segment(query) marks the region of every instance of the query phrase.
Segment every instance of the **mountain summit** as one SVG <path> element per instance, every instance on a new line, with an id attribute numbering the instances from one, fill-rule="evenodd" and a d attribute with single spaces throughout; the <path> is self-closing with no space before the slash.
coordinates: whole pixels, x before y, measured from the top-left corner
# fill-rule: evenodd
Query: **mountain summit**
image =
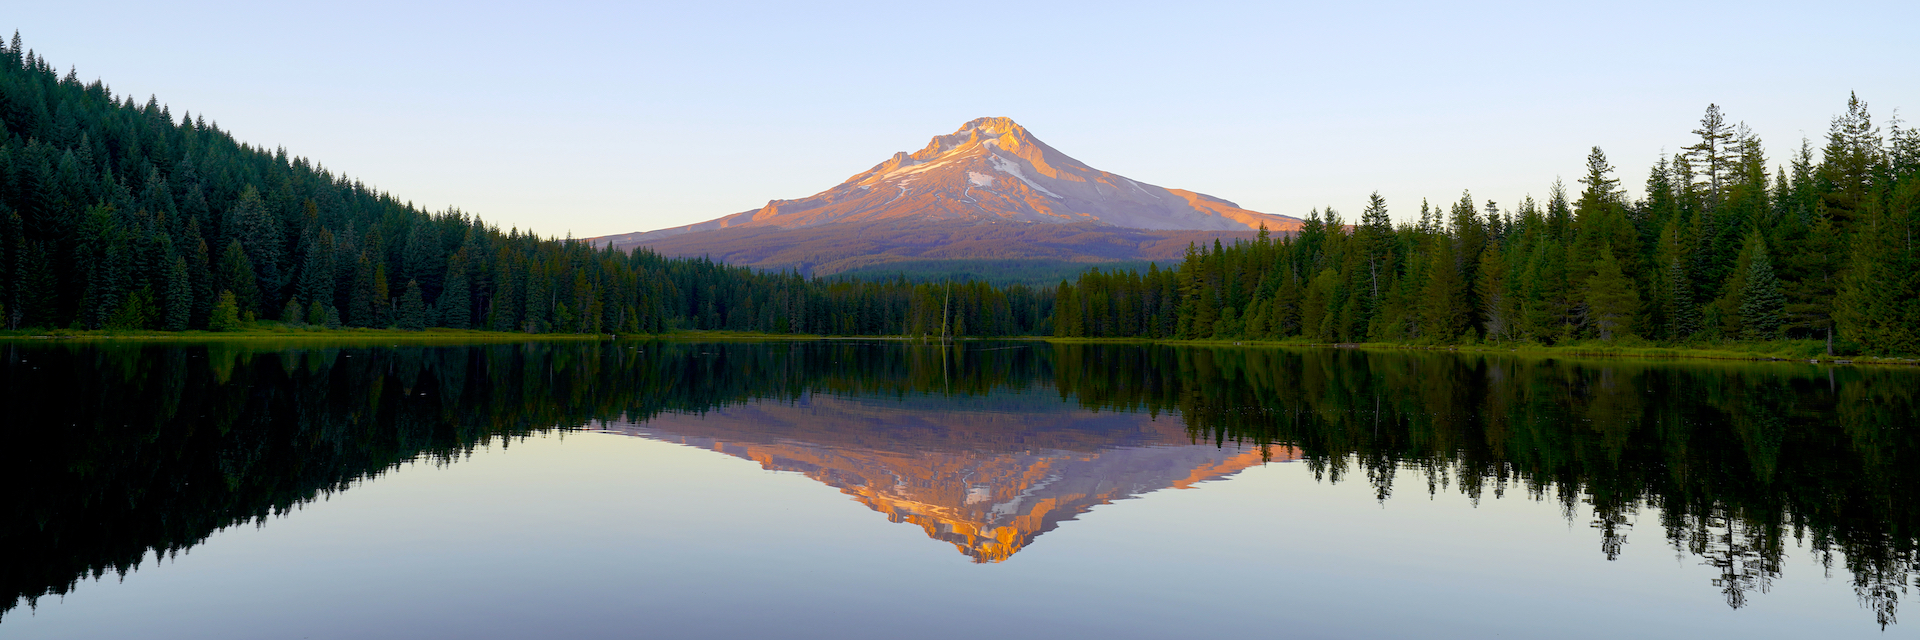
<path id="1" fill-rule="evenodd" d="M 974 119 L 913 153 L 901 152 L 827 190 L 802 199 L 769 201 L 764 207 L 682 227 L 589 239 L 623 248 L 646 245 L 666 255 L 708 255 L 728 262 L 766 268 L 799 268 L 819 275 L 867 265 L 913 259 L 1034 258 L 1086 262 L 1174 258 L 1188 242 L 1249 236 L 1262 225 L 1277 233 L 1300 229 L 1301 219 L 1250 211 L 1226 200 L 1189 191 L 1159 187 L 1089 167 L 1042 142 L 1010 118 Z"/>
<path id="2" fill-rule="evenodd" d="M 770 201 L 766 206 L 697 224 L 649 232 L 654 237 L 742 226 L 771 226 L 791 229 L 824 224 L 908 219 L 918 221 L 1009 221 L 1047 223 L 1093 222 L 1134 229 L 1175 230 L 1253 230 L 1264 224 L 1273 231 L 1297 230 L 1300 219 L 1248 211 L 1229 201 L 1194 192 L 1158 187 L 1087 166 L 1033 137 L 1025 128 L 1007 117 L 972 119 L 950 134 L 934 137 L 924 148 L 912 153 L 901 152 L 830 189 L 803 199 Z"/>

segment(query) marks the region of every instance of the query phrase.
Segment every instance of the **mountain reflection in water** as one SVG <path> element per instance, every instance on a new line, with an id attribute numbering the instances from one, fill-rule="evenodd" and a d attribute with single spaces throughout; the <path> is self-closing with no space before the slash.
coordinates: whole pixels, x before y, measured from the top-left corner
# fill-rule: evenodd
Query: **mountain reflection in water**
<path id="1" fill-rule="evenodd" d="M 1167 488 L 1185 488 L 1267 462 L 1292 460 L 1293 452 L 1283 447 L 1194 445 L 1175 420 L 1133 413 L 1095 413 L 1024 394 L 999 393 L 936 409 L 821 395 L 790 403 L 767 402 L 727 408 L 699 415 L 661 415 L 646 423 L 607 423 L 593 428 L 703 448 L 757 462 L 767 470 L 796 472 L 838 489 L 895 522 L 919 525 L 929 537 L 948 542 L 978 562 L 1002 562 L 1032 543 L 1036 537 L 1100 505 Z"/>
<path id="2" fill-rule="evenodd" d="M 1915 579 L 1920 469 L 1914 458 L 1920 371 L 1783 363 L 1721 364 L 1559 360 L 1463 354 L 1025 343 L 936 346 L 855 342 L 705 344 L 625 342 L 377 347 L 125 344 L 0 346 L 8 446 L 2 449 L 0 613 L 105 574 L 135 571 L 147 554 L 174 555 L 235 524 L 261 522 L 417 459 L 453 464 L 481 446 L 554 429 L 599 429 L 709 448 L 820 481 L 983 562 L 1003 561 L 1061 523 L 1103 503 L 1229 474 L 1266 460 L 1299 460 L 1326 482 L 1365 481 L 1382 500 L 1406 485 L 1485 498 L 1516 492 L 1590 514 L 1597 557 L 1619 558 L 1630 534 L 1646 536 L 1716 570 L 1711 586 L 1737 609 L 1779 580 L 1821 577 L 1786 575 L 1781 558 L 1802 547 L 1851 584 L 1861 604 L 1884 627 Z"/>

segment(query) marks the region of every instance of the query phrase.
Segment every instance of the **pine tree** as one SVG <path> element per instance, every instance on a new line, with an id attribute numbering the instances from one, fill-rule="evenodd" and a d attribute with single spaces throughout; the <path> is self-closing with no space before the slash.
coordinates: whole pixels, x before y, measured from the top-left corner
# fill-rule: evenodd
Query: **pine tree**
<path id="1" fill-rule="evenodd" d="M 397 324 L 401 329 L 415 331 L 422 330 L 427 326 L 426 308 L 421 287 L 417 281 L 409 280 L 399 303 L 399 310 Z"/>
<path id="2" fill-rule="evenodd" d="M 191 290 L 187 262 L 183 257 L 175 256 L 169 261 L 164 297 L 166 308 L 163 325 L 164 329 L 170 331 L 185 331 L 190 325 L 192 307 Z"/>
<path id="3" fill-rule="evenodd" d="M 256 272 L 240 241 L 236 239 L 230 242 L 221 258 L 216 287 L 222 291 L 233 293 L 241 315 L 259 311 L 261 302 Z"/>
<path id="4" fill-rule="evenodd" d="M 185 257 L 187 261 L 189 285 L 191 290 L 192 306 L 190 314 L 189 327 L 204 327 L 210 315 L 212 307 L 216 300 L 217 291 L 210 248 L 207 242 L 200 234 L 198 220 L 190 220 L 187 225 L 186 247 L 187 251 Z"/>
<path id="5" fill-rule="evenodd" d="M 331 234 L 323 229 L 317 233 L 303 233 L 301 266 L 298 283 L 295 289 L 295 297 L 310 302 L 332 299 L 334 290 L 332 257 Z"/>
<path id="6" fill-rule="evenodd" d="M 1363 210 L 1361 224 L 1355 231 L 1355 241 L 1367 264 L 1367 292 L 1370 306 L 1376 307 L 1382 294 L 1383 273 L 1392 268 L 1388 261 L 1392 236 L 1392 224 L 1384 198 L 1376 191 L 1369 195 L 1367 207 Z"/>
<path id="7" fill-rule="evenodd" d="M 290 298 L 282 308 L 280 315 L 280 319 L 283 324 L 297 327 L 304 324 L 304 308 L 297 299 Z"/>
<path id="8" fill-rule="evenodd" d="M 1663 321 L 1662 335 L 1666 340 L 1685 341 L 1701 330 L 1700 313 L 1693 294 L 1695 287 L 1689 272 L 1690 252 L 1681 223 L 1676 219 L 1668 223 L 1660 238 L 1658 258 L 1661 270 L 1660 315 Z"/>
<path id="9" fill-rule="evenodd" d="M 1453 267 L 1458 273 L 1460 280 L 1458 311 L 1465 311 L 1466 325 L 1460 330 L 1481 329 L 1479 312 L 1483 305 L 1474 286 L 1479 279 L 1478 272 L 1481 262 L 1481 255 L 1490 241 L 1487 222 L 1481 219 L 1470 193 L 1463 192 L 1462 198 L 1450 209 L 1450 222 L 1453 246 Z"/>
<path id="10" fill-rule="evenodd" d="M 408 233 L 402 252 L 401 270 L 398 277 L 419 283 L 427 299 L 435 299 L 440 294 L 443 282 L 441 278 L 447 266 L 438 230 L 428 216 L 416 218 Z"/>
<path id="11" fill-rule="evenodd" d="M 20 326 L 52 328 L 61 325 L 61 315 L 59 307 L 59 279 L 54 267 L 54 262 L 45 244 L 36 242 L 28 245 L 24 277 L 18 288 L 22 318 L 18 323 Z"/>
<path id="12" fill-rule="evenodd" d="M 1635 314 L 1639 306 L 1639 299 L 1629 279 L 1621 272 L 1611 247 L 1603 247 L 1594 267 L 1594 274 L 1588 277 L 1583 292 L 1589 322 L 1597 330 L 1601 340 L 1611 341 L 1630 334 Z"/>
<path id="13" fill-rule="evenodd" d="M 437 304 L 444 326 L 457 329 L 465 329 L 471 327 L 471 291 L 465 270 L 464 250 L 455 254 L 455 259 L 449 261 L 445 285 Z"/>
<path id="14" fill-rule="evenodd" d="M 1874 126 L 1866 103 L 1850 93 L 1846 113 L 1833 119 L 1822 155 L 1823 159 L 1816 172 L 1826 206 L 1841 229 L 1848 230 L 1863 217 L 1862 211 L 1871 199 L 1876 169 L 1882 156 L 1882 142 L 1879 129 Z"/>
<path id="15" fill-rule="evenodd" d="M 1473 310 L 1468 301 L 1467 284 L 1462 276 L 1451 240 L 1441 235 L 1434 243 L 1431 253 L 1431 273 L 1422 295 L 1421 322 L 1422 336 L 1434 342 L 1449 343 L 1461 336 L 1468 328 Z"/>
<path id="16" fill-rule="evenodd" d="M 376 263 L 374 267 L 372 284 L 370 295 L 375 302 L 373 307 L 376 326 L 387 326 L 396 321 L 393 317 L 394 302 L 389 284 L 385 263 Z"/>
<path id="17" fill-rule="evenodd" d="M 89 328 L 104 328 L 110 326 L 112 318 L 120 309 L 133 288 L 130 283 L 125 235 L 115 220 L 114 210 L 106 204 L 88 208 L 79 230 L 80 241 L 75 248 L 75 262 L 84 269 L 84 288 L 81 299 L 79 323 Z"/>
<path id="18" fill-rule="evenodd" d="M 1737 148 L 1733 143 L 1736 134 L 1729 125 L 1717 104 L 1709 104 L 1700 122 L 1700 128 L 1691 132 L 1700 137 L 1700 142 L 1686 148 L 1686 155 L 1691 166 L 1704 171 L 1705 184 L 1696 187 L 1696 191 L 1706 195 L 1708 209 L 1716 208 L 1723 194 L 1723 190 L 1736 170 Z"/>
<path id="19" fill-rule="evenodd" d="M 1786 320 L 1789 333 L 1803 337 L 1828 338 L 1833 330 L 1834 297 L 1842 276 L 1841 271 L 1845 264 L 1846 249 L 1823 202 L 1812 205 L 1812 212 L 1803 237 L 1794 250 L 1781 252 L 1779 274 L 1786 297 Z"/>
<path id="20" fill-rule="evenodd" d="M 1765 242 L 1756 230 L 1750 237 L 1749 243 L 1754 246 L 1754 253 L 1750 261 L 1740 309 L 1744 323 L 1742 338 L 1749 340 L 1769 340 L 1778 338 L 1781 332 L 1785 310 L 1785 299 L 1771 266 L 1771 262 Z"/>
<path id="21" fill-rule="evenodd" d="M 219 332 L 238 330 L 241 325 L 239 304 L 234 293 L 229 290 L 224 290 L 219 294 L 218 302 L 213 306 L 207 330 Z"/>
<path id="22" fill-rule="evenodd" d="M 357 257 L 350 294 L 346 321 L 353 327 L 374 327 L 380 325 L 377 310 L 385 302 L 375 291 L 375 271 L 370 259 L 363 253 Z"/>
<path id="23" fill-rule="evenodd" d="M 1497 244 L 1482 253 L 1475 289 L 1481 306 L 1482 321 L 1488 340 L 1508 340 L 1514 337 L 1515 310 L 1512 298 L 1507 293 L 1506 261 Z"/>
<path id="24" fill-rule="evenodd" d="M 1862 207 L 1859 229 L 1854 238 L 1853 255 L 1835 301 L 1834 321 L 1841 336 L 1877 353 L 1915 353 L 1920 348 L 1920 292 L 1920 263 L 1909 251 L 1909 233 L 1885 212 L 1878 199 L 1869 198 Z"/>
<path id="25" fill-rule="evenodd" d="M 262 305 L 280 302 L 281 270 L 283 235 L 279 222 L 253 185 L 247 185 L 228 216 L 235 226 L 235 242 L 242 244 L 247 259 L 256 277 L 256 284 L 249 288 L 255 293 L 251 300 L 244 299 L 240 302 L 248 309 L 260 309 Z"/>

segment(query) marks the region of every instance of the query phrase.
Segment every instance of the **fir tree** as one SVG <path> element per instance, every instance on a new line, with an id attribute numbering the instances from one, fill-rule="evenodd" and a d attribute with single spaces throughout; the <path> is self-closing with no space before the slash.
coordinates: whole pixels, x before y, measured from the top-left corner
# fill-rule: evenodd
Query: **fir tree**
<path id="1" fill-rule="evenodd" d="M 400 329 L 415 331 L 422 330 L 427 326 L 426 308 L 421 287 L 417 281 L 409 280 L 400 299 L 398 313 L 397 324 Z"/>
<path id="2" fill-rule="evenodd" d="M 331 234 L 323 230 L 316 233 L 303 233 L 301 266 L 298 283 L 295 289 L 295 297 L 305 301 L 316 302 L 324 299 L 330 301 L 333 297 L 333 270 L 332 259 Z"/>
<path id="3" fill-rule="evenodd" d="M 1586 279 L 1583 295 L 1589 322 L 1593 325 L 1601 340 L 1611 341 L 1629 334 L 1635 314 L 1639 306 L 1639 300 L 1630 280 L 1621 272 L 1611 247 L 1603 247 L 1594 267 L 1594 274 Z"/>
<path id="4" fill-rule="evenodd" d="M 183 331 L 188 329 L 191 318 L 192 306 L 192 294 L 187 263 L 183 257 L 175 256 L 169 261 L 164 299 L 166 307 L 163 328 L 169 331 Z"/>
<path id="5" fill-rule="evenodd" d="M 1498 246 L 1491 247 L 1482 254 L 1475 287 L 1480 304 L 1486 336 L 1489 340 L 1508 340 L 1514 337 L 1515 310 L 1512 298 L 1507 295 L 1506 268 L 1505 260 Z"/>
<path id="6" fill-rule="evenodd" d="M 437 304 L 444 326 L 457 329 L 465 329 L 471 327 L 471 309 L 470 286 L 464 265 L 465 260 L 457 253 L 456 258 L 449 263 L 444 289 Z"/>
<path id="7" fill-rule="evenodd" d="M 296 327 L 304 325 L 305 310 L 298 300 L 290 298 L 282 308 L 280 316 L 281 323 Z"/>
<path id="8" fill-rule="evenodd" d="M 207 330 L 218 332 L 233 331 L 240 328 L 240 308 L 237 298 L 231 290 L 223 290 L 220 294 L 217 303 L 213 306 Z"/>
<path id="9" fill-rule="evenodd" d="M 230 242 L 222 255 L 219 269 L 217 289 L 234 294 L 235 300 L 241 314 L 256 312 L 260 308 L 261 300 L 257 284 L 258 280 L 255 270 L 240 241 L 236 239 Z"/>
<path id="10" fill-rule="evenodd" d="M 1658 258 L 1661 270 L 1660 315 L 1663 321 L 1662 335 L 1666 340 L 1686 341 L 1701 329 L 1700 313 L 1693 294 L 1695 288 L 1689 273 L 1690 251 L 1684 238 L 1682 226 L 1678 220 L 1670 220 L 1660 238 Z"/>
<path id="11" fill-rule="evenodd" d="M 375 291 L 375 270 L 369 257 L 363 253 L 357 259 L 349 296 L 349 305 L 347 313 L 347 322 L 353 327 L 371 327 L 378 326 L 379 318 L 376 311 L 385 302 Z"/>
<path id="12" fill-rule="evenodd" d="M 441 277 L 445 272 L 446 262 L 438 231 L 429 217 L 416 218 L 408 234 L 402 251 L 401 270 L 397 276 L 420 284 L 424 295 L 431 299 L 440 294 L 442 282 Z"/>
<path id="13" fill-rule="evenodd" d="M 1778 338 L 1781 331 L 1785 309 L 1785 298 L 1773 271 L 1766 244 L 1756 231 L 1751 236 L 1749 242 L 1754 246 L 1754 253 L 1749 264 L 1740 310 L 1744 323 L 1742 338 L 1750 340 L 1768 340 Z"/>
<path id="14" fill-rule="evenodd" d="M 260 309 L 261 305 L 278 302 L 281 280 L 282 233 L 280 224 L 258 192 L 252 185 L 247 185 L 228 216 L 235 226 L 235 242 L 241 244 L 256 278 L 255 286 L 249 287 L 255 295 L 251 300 L 240 300 L 246 309 Z M 228 283 L 229 289 L 239 292 L 232 283 Z"/>
<path id="15" fill-rule="evenodd" d="M 1422 337 L 1438 342 L 1451 342 L 1468 329 L 1473 311 L 1467 296 L 1467 284 L 1462 276 L 1452 242 L 1444 236 L 1435 241 L 1431 256 L 1431 273 L 1422 296 L 1421 319 Z"/>

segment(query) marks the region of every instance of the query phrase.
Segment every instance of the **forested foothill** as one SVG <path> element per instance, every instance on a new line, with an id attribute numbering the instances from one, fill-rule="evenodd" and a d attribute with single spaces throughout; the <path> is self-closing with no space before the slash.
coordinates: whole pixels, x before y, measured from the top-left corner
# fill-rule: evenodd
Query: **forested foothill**
<path id="1" fill-rule="evenodd" d="M 1684 150 L 1653 163 L 1641 199 L 1628 199 L 1604 151 L 1592 148 L 1577 194 L 1555 181 L 1541 203 L 1529 197 L 1508 208 L 1464 194 L 1455 202 L 1436 206 L 1421 202 L 1418 223 L 1395 225 L 1377 192 L 1354 224 L 1332 209 L 1315 210 L 1296 236 L 1191 248 L 1177 271 L 1091 272 L 1058 288 L 1057 336 L 1377 342 L 1448 345 L 1487 341 L 1555 345 L 1586 341 L 1692 346 L 1794 339 L 1819 341 L 1826 353 L 1920 354 L 1920 258 L 1915 249 L 1916 214 L 1920 214 L 1920 132 L 1893 120 L 1885 130 L 1876 125 L 1865 102 L 1854 95 L 1832 123 L 1821 147 L 1803 139 L 1782 166 L 1769 162 L 1759 136 L 1710 105 Z"/>
<path id="2" fill-rule="evenodd" d="M 151 97 L 143 104 L 55 67 L 23 46 L 18 33 L 0 51 L 0 322 L 8 330 L 236 330 L 265 320 L 287 327 L 465 328 L 538 333 L 661 333 L 679 329 L 718 329 L 783 333 L 907 334 L 953 332 L 976 335 L 1035 334 L 1048 319 L 1050 291 L 1017 287 L 811 280 L 792 274 L 761 273 L 704 259 L 667 259 L 645 250 L 627 252 L 497 227 L 457 210 L 430 212 L 300 157 L 240 142 L 202 115 L 177 114 Z"/>

